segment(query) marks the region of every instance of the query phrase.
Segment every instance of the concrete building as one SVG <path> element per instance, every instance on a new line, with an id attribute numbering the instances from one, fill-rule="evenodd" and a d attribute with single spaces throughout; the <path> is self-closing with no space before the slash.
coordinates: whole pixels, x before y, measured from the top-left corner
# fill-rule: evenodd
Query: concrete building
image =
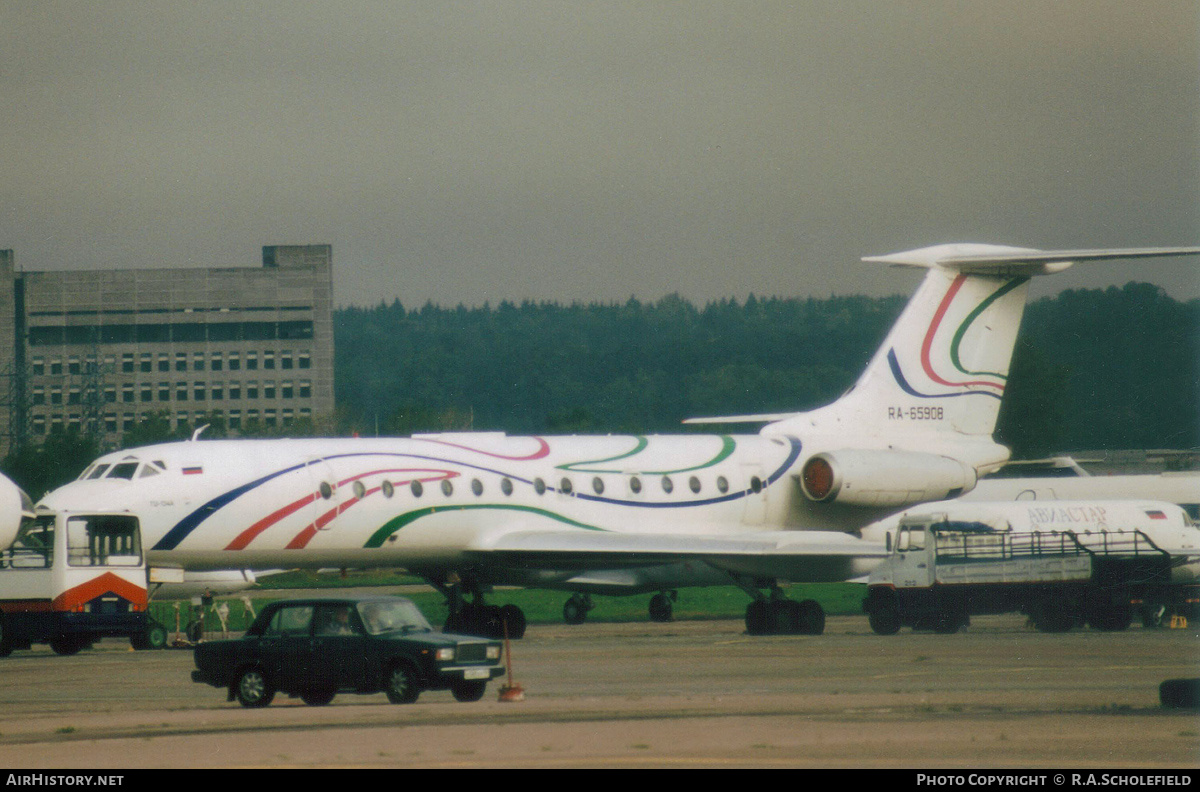
<path id="1" fill-rule="evenodd" d="M 114 447 L 138 421 L 163 413 L 173 426 L 198 425 L 219 410 L 233 432 L 253 426 L 284 427 L 300 419 L 331 419 L 333 411 L 332 251 L 329 245 L 263 247 L 262 267 L 18 272 L 12 250 L 0 250 L 0 369 L 7 377 L 6 393 L 0 394 L 0 454 L 22 439 L 38 442 L 56 425 L 99 436 L 106 447 Z"/>

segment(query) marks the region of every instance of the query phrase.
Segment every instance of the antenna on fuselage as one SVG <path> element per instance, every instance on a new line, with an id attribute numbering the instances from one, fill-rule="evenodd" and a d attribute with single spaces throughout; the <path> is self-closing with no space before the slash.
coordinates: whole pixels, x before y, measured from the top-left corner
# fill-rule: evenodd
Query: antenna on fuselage
<path id="1" fill-rule="evenodd" d="M 202 432 L 210 427 L 208 423 L 197 428 L 193 433 L 190 440 L 194 441 L 198 440 Z"/>

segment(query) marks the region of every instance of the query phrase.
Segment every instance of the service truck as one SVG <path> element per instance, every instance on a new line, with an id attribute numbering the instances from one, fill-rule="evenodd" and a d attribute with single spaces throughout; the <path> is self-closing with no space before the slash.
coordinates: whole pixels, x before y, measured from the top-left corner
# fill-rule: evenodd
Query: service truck
<path id="1" fill-rule="evenodd" d="M 11 546 L 0 554 L 0 658 L 17 649 L 25 649 L 36 643 L 48 643 L 57 654 L 74 654 L 103 637 L 127 637 L 135 648 L 157 648 L 166 643 L 166 629 L 148 616 L 147 572 L 137 516 L 126 513 L 85 513 L 61 512 L 31 515 L 22 520 Z"/>
<path id="2" fill-rule="evenodd" d="M 998 531 L 984 523 L 948 519 L 946 514 L 928 513 L 903 517 L 894 536 L 887 534 L 891 555 L 870 574 L 864 608 L 876 634 L 894 634 L 903 626 L 952 634 L 968 623 L 971 615 L 1023 612 L 1029 616 L 1037 630 L 1061 633 L 1082 622 L 1101 630 L 1125 630 L 1139 608 L 1171 596 L 1172 557 L 1141 530 L 1072 531 L 1068 530 Z"/>

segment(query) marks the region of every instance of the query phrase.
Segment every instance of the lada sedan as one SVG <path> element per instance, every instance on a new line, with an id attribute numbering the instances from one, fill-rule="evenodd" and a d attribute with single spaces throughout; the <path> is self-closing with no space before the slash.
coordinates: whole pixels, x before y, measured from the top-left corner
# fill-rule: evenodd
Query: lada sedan
<path id="1" fill-rule="evenodd" d="M 411 600 L 398 597 L 350 597 L 277 601 L 264 608 L 242 638 L 202 643 L 195 647 L 193 681 L 229 690 L 229 700 L 237 699 L 244 707 L 266 707 L 278 692 L 299 697 L 310 706 L 328 705 L 338 692 L 369 693 L 385 692 L 392 703 L 412 703 L 423 690 L 450 690 L 458 701 L 477 701 L 484 695 L 488 681 L 503 674 L 501 642 L 436 632 Z"/>

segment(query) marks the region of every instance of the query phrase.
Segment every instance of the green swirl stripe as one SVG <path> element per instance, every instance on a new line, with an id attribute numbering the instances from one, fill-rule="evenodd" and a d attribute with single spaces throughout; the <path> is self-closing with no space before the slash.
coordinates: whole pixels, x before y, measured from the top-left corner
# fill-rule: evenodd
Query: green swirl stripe
<path id="1" fill-rule="evenodd" d="M 991 376 L 1007 381 L 1007 376 L 996 372 L 980 371 L 968 371 L 961 362 L 959 350 L 962 341 L 970 327 L 983 312 L 996 301 L 1021 285 L 1029 281 L 1028 277 L 1013 279 L 1001 287 L 979 304 L 966 318 L 954 334 L 950 349 L 950 355 L 953 365 L 962 373 L 973 376 Z"/>
<path id="2" fill-rule="evenodd" d="M 612 457 L 594 460 L 587 460 L 564 464 L 556 467 L 560 469 L 575 472 L 621 474 L 628 471 L 621 469 L 579 467 L 583 465 L 600 465 L 632 457 L 644 451 L 649 443 L 648 437 L 638 436 L 636 445 L 631 451 Z M 694 471 L 714 466 L 728 458 L 736 450 L 736 442 L 731 436 L 721 436 L 722 447 L 713 458 L 701 464 L 689 467 L 667 470 L 644 470 L 636 471 L 646 475 L 668 475 Z"/>
<path id="3" fill-rule="evenodd" d="M 365 548 L 380 548 L 388 537 L 415 521 L 438 512 L 476 510 L 501 510 L 527 512 L 586 530 L 604 531 L 599 527 L 580 522 L 540 508 L 514 505 L 486 504 L 466 504 L 462 505 L 448 505 L 419 509 L 394 517 L 374 532 L 364 545 Z"/>

